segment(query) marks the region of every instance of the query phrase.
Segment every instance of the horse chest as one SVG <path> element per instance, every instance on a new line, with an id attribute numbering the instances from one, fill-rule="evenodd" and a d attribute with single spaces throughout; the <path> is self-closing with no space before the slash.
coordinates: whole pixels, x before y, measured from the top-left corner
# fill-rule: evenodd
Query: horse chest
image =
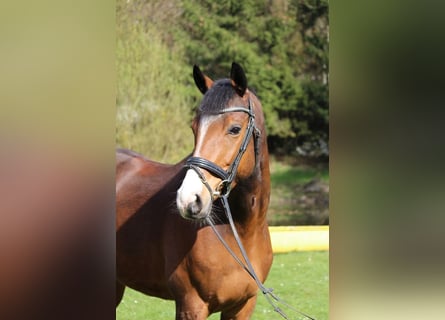
<path id="1" fill-rule="evenodd" d="M 204 237 L 197 241 L 200 245 L 195 246 L 189 253 L 181 265 L 179 273 L 183 276 L 179 279 L 182 283 L 178 286 L 187 291 L 196 291 L 202 300 L 220 305 L 231 303 L 256 295 L 257 287 L 254 281 L 249 275 L 234 259 L 212 234 L 210 238 L 203 239 Z M 256 259 L 252 259 L 254 265 Z"/>
<path id="2" fill-rule="evenodd" d="M 169 283 L 169 287 L 175 299 L 180 299 L 193 296 L 202 301 L 206 304 L 211 312 L 217 312 L 226 309 L 226 308 L 243 302 L 256 295 L 257 288 L 255 283 L 244 270 L 234 265 L 220 261 L 219 268 L 214 265 L 192 264 L 187 263 L 187 267 L 177 269 L 173 278 L 175 280 Z"/>

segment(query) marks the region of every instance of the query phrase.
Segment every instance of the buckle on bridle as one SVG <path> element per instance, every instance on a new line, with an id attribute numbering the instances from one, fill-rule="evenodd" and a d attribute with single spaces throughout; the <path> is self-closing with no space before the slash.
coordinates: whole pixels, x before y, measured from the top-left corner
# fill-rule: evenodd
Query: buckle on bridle
<path id="1" fill-rule="evenodd" d="M 225 179 L 220 182 L 215 189 L 214 193 L 213 193 L 216 198 L 222 197 L 224 196 L 228 196 L 231 190 L 231 183 L 229 180 Z"/>

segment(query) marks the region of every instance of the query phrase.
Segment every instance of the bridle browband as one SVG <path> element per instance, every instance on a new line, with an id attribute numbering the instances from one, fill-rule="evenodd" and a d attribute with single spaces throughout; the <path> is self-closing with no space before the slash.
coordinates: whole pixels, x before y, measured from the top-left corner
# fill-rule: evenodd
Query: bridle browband
<path id="1" fill-rule="evenodd" d="M 196 172 L 214 200 L 223 196 L 228 196 L 231 190 L 231 185 L 236 175 L 238 167 L 241 161 L 242 157 L 246 150 L 252 135 L 254 135 L 255 155 L 255 164 L 257 164 L 259 143 L 260 131 L 255 125 L 255 116 L 250 98 L 248 98 L 248 107 L 241 106 L 231 107 L 217 112 L 217 114 L 223 114 L 231 112 L 246 112 L 249 116 L 249 120 L 245 134 L 239 150 L 234 160 L 227 170 L 225 170 L 213 162 L 201 157 L 190 157 L 186 162 L 185 167 L 192 169 Z M 214 191 L 210 186 L 200 169 L 205 169 L 213 175 L 221 179 L 220 183 Z"/>

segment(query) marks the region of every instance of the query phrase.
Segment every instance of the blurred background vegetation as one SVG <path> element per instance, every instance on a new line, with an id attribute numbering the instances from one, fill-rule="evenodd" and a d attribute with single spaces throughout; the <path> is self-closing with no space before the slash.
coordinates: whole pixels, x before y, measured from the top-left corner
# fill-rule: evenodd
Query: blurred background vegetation
<path id="1" fill-rule="evenodd" d="M 228 77 L 232 61 L 238 62 L 245 69 L 249 85 L 261 99 L 266 119 L 269 149 L 274 159 L 272 166 L 272 183 L 271 224 L 328 224 L 328 176 L 329 144 L 328 60 L 329 24 L 327 0 L 247 0 L 243 1 L 225 0 L 218 1 L 202 0 L 117 0 L 116 28 L 117 44 L 116 56 L 118 77 L 117 96 L 116 141 L 117 145 L 137 151 L 154 160 L 172 163 L 181 160 L 193 150 L 193 137 L 190 127 L 192 115 L 201 98 L 192 78 L 192 66 L 196 64 L 213 79 Z"/>

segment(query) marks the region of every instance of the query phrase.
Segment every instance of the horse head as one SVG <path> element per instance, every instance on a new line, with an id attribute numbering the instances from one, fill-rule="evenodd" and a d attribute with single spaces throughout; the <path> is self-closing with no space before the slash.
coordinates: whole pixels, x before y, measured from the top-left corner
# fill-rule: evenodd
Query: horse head
<path id="1" fill-rule="evenodd" d="M 193 72 L 195 83 L 204 96 L 192 124 L 195 141 L 195 145 L 193 153 L 186 163 L 188 170 L 181 186 L 177 192 L 177 206 L 182 217 L 194 220 L 203 220 L 211 214 L 213 201 L 222 196 L 228 196 L 231 190 L 241 181 L 248 179 L 256 170 L 258 159 L 260 129 L 262 129 L 263 116 L 258 98 L 247 87 L 247 81 L 244 71 L 239 64 L 233 63 L 230 78 L 214 81 L 202 73 L 198 67 L 194 66 Z"/>

